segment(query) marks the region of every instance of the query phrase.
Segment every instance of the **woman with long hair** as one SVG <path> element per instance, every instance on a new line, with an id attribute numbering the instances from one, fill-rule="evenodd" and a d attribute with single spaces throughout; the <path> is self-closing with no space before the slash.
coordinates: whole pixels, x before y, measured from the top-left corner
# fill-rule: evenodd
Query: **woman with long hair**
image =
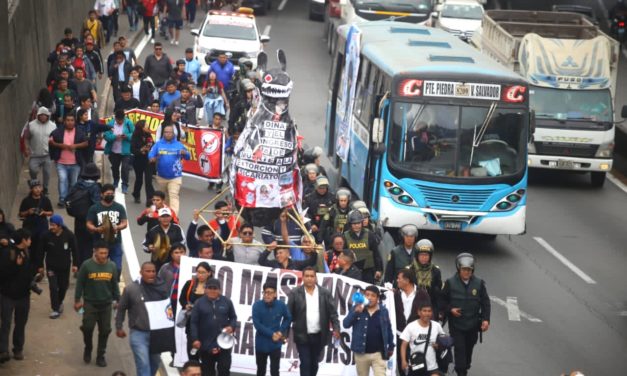
<path id="1" fill-rule="evenodd" d="M 189 312 L 191 312 L 195 301 L 205 295 L 205 284 L 207 280 L 214 277 L 213 269 L 209 265 L 207 262 L 200 262 L 196 267 L 196 275 L 191 280 L 187 281 L 181 290 L 181 294 L 179 297 L 179 302 L 183 308 Z M 192 342 L 190 340 L 190 325 L 188 320 L 185 330 L 188 337 L 187 351 L 190 359 L 198 360 L 199 359 L 198 355 L 194 355 L 190 354 Z"/>
<path id="2" fill-rule="evenodd" d="M 143 184 L 145 187 L 146 201 L 148 206 L 154 192 L 152 184 L 152 174 L 153 168 L 148 158 L 148 154 L 154 142 L 150 129 L 144 120 L 139 120 L 136 124 L 131 140 L 131 151 L 133 155 L 133 166 L 135 174 L 135 179 L 134 188 L 132 193 L 135 203 L 141 203 L 140 195 Z"/>
<path id="3" fill-rule="evenodd" d="M 29 121 L 35 120 L 37 116 L 37 112 L 40 107 L 45 107 L 52 113 L 56 113 L 56 107 L 53 95 L 51 93 L 47 88 L 41 88 L 36 99 L 33 103 L 31 108 L 31 112 L 29 117 Z"/>

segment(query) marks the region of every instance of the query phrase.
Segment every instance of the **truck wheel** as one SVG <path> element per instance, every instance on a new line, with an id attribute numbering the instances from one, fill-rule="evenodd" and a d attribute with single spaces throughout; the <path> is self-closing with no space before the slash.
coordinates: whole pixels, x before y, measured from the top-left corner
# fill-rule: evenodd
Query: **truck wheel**
<path id="1" fill-rule="evenodd" d="M 591 185 L 596 188 L 602 188 L 606 180 L 606 172 L 591 172 Z"/>

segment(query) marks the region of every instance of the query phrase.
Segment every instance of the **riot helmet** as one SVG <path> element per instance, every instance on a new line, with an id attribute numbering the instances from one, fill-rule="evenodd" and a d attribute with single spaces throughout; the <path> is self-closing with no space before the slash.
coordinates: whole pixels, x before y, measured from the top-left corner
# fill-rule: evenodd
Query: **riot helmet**
<path id="1" fill-rule="evenodd" d="M 474 272 L 475 263 L 475 259 L 473 255 L 467 252 L 463 252 L 465 253 L 460 253 L 456 258 L 456 267 L 458 271 L 462 268 L 471 268 Z"/>

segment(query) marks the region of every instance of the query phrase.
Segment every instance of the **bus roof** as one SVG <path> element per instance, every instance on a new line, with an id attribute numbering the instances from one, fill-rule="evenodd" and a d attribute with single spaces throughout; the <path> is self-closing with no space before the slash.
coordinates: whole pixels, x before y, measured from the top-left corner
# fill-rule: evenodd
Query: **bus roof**
<path id="1" fill-rule="evenodd" d="M 390 76 L 403 75 L 418 75 L 423 74 L 436 77 L 439 73 L 447 73 L 447 76 L 470 75 L 487 81 L 492 80 L 520 82 L 524 82 L 523 78 L 459 39 L 443 30 L 416 25 L 389 21 L 370 21 L 355 24 L 362 33 L 361 44 L 361 53 Z M 337 30 L 345 41 L 351 25 L 343 25 Z"/>

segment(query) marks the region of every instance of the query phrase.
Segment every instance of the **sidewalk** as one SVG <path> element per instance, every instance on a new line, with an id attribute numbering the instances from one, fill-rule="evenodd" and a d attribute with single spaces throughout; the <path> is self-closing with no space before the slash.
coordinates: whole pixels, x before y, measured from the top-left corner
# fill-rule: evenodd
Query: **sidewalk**
<path id="1" fill-rule="evenodd" d="M 12 360 L 0 365 L 0 375 L 35 376 L 111 375 L 115 370 L 122 370 L 128 375 L 135 375 L 135 365 L 128 338 L 120 339 L 115 336 L 115 329 L 111 332 L 108 343 L 106 358 L 109 367 L 102 368 L 95 366 L 95 353 L 91 364 L 86 365 L 82 359 L 83 347 L 82 333 L 80 330 L 81 316 L 73 310 L 75 279 L 71 277 L 70 286 L 64 304 L 65 312 L 56 320 L 49 319 L 50 307 L 49 292 L 46 278 L 39 284 L 43 291 L 42 295 L 31 294 L 31 305 L 29 319 L 26 328 L 26 341 L 24 349 L 25 360 L 21 361 Z M 28 195 L 27 181 L 29 178 L 27 165 L 21 166 L 21 176 L 12 210 L 8 218 L 18 228 L 22 226 L 17 216 L 21 200 Z M 67 227 L 72 231 L 74 226 L 73 218 L 67 215 L 66 210 L 57 208 L 58 195 L 56 170 L 53 169 L 49 189 L 49 196 L 55 211 L 63 216 Z M 141 30 L 135 34 L 129 34 L 127 17 L 120 14 L 118 36 L 125 35 L 129 40 L 129 45 L 135 47 L 143 35 Z M 112 48 L 112 41 L 102 53 L 105 60 Z M 102 96 L 105 86 L 104 81 L 99 82 L 100 94 Z M 124 265 L 124 274 L 128 282 L 128 266 Z"/>

